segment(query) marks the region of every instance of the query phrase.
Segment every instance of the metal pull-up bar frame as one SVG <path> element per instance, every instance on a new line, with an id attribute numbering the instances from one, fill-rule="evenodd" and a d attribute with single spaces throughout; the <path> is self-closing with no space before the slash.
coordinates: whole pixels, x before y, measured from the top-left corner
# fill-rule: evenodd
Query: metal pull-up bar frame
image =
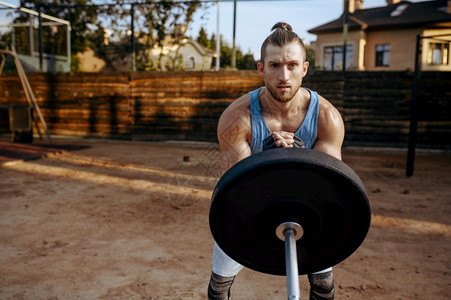
<path id="1" fill-rule="evenodd" d="M 32 89 L 25 72 L 15 49 L 11 44 L 11 50 L 1 50 L 0 48 L 0 53 L 2 58 L 2 62 L 0 64 L 0 75 L 2 74 L 6 59 L 5 54 L 8 54 L 12 56 L 14 60 L 19 77 L 21 81 L 24 92 L 27 100 L 30 107 L 33 107 L 36 111 L 38 115 L 48 140 L 50 144 L 52 144 L 52 140 L 45 121 L 42 114 Z M 36 125 L 37 129 L 39 127 Z"/>
<path id="2" fill-rule="evenodd" d="M 423 36 L 420 34 L 418 34 L 416 40 L 415 63 L 414 75 L 412 89 L 412 95 L 410 109 L 410 121 L 408 141 L 408 149 L 406 169 L 406 177 L 413 177 L 415 154 L 417 140 L 418 122 L 418 106 L 419 90 L 421 67 L 422 62 L 421 59 L 421 43 L 422 39 L 435 39 L 440 37 L 451 36 L 450 34 L 445 34 L 429 36 Z M 448 42 L 450 40 L 445 40 Z"/>
<path id="3" fill-rule="evenodd" d="M 39 60 L 39 68 L 42 72 L 43 68 L 43 43 L 42 38 L 43 40 L 42 26 L 47 24 L 42 23 L 42 19 L 47 19 L 57 24 L 55 25 L 63 25 L 67 26 L 67 64 L 70 71 L 71 59 L 71 46 L 70 37 L 71 25 L 69 21 L 54 17 L 41 12 L 41 8 L 39 11 L 35 11 L 28 8 L 23 7 L 10 4 L 0 0 L 0 4 L 7 7 L 11 9 L 15 9 L 28 14 L 33 15 L 38 17 L 39 29 Z M 12 27 L 16 27 L 13 24 Z"/>

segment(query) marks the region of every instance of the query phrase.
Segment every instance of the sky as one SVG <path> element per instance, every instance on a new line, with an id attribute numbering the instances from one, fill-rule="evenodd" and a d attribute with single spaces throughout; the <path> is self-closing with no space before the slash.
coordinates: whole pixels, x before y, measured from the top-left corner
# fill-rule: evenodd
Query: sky
<path id="1" fill-rule="evenodd" d="M 260 47 L 264 39 L 270 34 L 270 30 L 273 25 L 280 21 L 286 22 L 292 26 L 294 31 L 308 44 L 316 40 L 316 36 L 308 33 L 308 30 L 338 18 L 342 14 L 343 8 L 343 0 L 304 0 L 244 1 L 238 0 L 236 14 L 236 44 L 244 53 L 253 52 L 255 60 L 260 58 Z M 187 35 L 193 38 L 197 37 L 201 27 L 204 27 L 209 37 L 213 33 L 217 34 L 217 7 L 216 3 L 212 3 L 209 9 L 195 12 L 193 21 L 188 30 Z M 229 45 L 232 46 L 233 38 L 233 1 L 228 0 L 219 4 L 219 29 L 220 33 Z M 364 7 L 367 8 L 386 6 L 386 0 L 364 0 Z M 4 24 L 5 20 L 4 11 L 0 11 L 0 24 Z M 19 0 L 1 0 L 14 5 L 19 5 Z M 418 2 L 422 0 L 410 0 L 413 2 Z M 95 2 L 102 2 L 99 0 Z"/>
<path id="2" fill-rule="evenodd" d="M 336 19 L 341 16 L 343 9 L 343 0 L 326 0 L 270 1 L 247 1 L 241 2 L 237 1 L 236 25 L 236 44 L 244 53 L 253 52 L 255 60 L 260 58 L 260 48 L 263 41 L 270 33 L 272 26 L 278 22 L 282 21 L 290 24 L 295 32 L 308 44 L 316 40 L 316 36 L 307 32 L 308 30 Z M 188 35 L 196 38 L 202 25 L 205 28 L 209 36 L 213 33 L 216 33 L 217 21 L 217 5 L 215 4 L 206 12 L 197 12 L 195 16 L 195 20 L 188 30 Z M 221 2 L 219 6 L 220 14 L 219 18 L 220 28 L 220 32 L 231 47 L 233 40 L 233 2 Z M 364 8 L 380 7 L 386 5 L 386 0 L 364 0 Z M 419 2 L 422 0 L 409 0 L 412 2 Z M 200 19 L 203 13 L 205 15 L 204 20 Z"/>

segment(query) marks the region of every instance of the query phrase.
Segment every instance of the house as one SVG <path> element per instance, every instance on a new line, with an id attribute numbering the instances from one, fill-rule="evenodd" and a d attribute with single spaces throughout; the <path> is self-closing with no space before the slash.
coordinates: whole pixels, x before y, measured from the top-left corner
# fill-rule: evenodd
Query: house
<path id="1" fill-rule="evenodd" d="M 207 49 L 194 40 L 183 38 L 177 44 L 172 37 L 168 35 L 163 41 L 162 46 L 157 45 L 144 51 L 143 55 L 147 60 L 152 62 L 155 68 L 163 71 L 174 70 L 201 71 L 211 70 L 212 66 L 212 60 L 216 55 L 214 51 Z M 85 72 L 126 72 L 131 70 L 131 57 L 129 53 L 129 41 L 125 39 L 118 42 L 111 43 L 106 40 L 106 45 L 103 58 L 97 57 L 93 50 L 89 49 L 82 53 L 78 53 L 77 56 L 80 62 L 80 69 Z M 145 38 L 142 40 L 137 40 L 142 48 L 146 43 Z"/>
<path id="2" fill-rule="evenodd" d="M 421 35 L 421 70 L 438 71 L 451 71 L 450 53 L 451 35 L 451 0 L 439 0 L 416 2 L 393 0 L 387 0 L 387 6 L 365 9 L 363 0 L 349 0 L 348 27 L 346 42 L 346 70 L 377 71 L 394 71 L 413 70 L 415 65 L 416 43 L 417 35 Z M 307 32 L 317 35 L 317 39 L 313 46 L 316 50 L 315 64 L 317 68 L 323 70 L 341 70 L 343 63 L 344 33 L 343 35 L 344 13 L 338 19 L 311 29 Z"/>
<path id="3" fill-rule="evenodd" d="M 185 38 L 178 44 L 168 42 L 164 42 L 162 47 L 157 46 L 150 50 L 150 53 L 153 61 L 157 61 L 160 60 L 160 66 L 161 70 L 179 70 L 204 71 L 211 70 L 212 66 L 212 59 L 216 56 L 215 52 L 204 47 L 196 41 Z"/>

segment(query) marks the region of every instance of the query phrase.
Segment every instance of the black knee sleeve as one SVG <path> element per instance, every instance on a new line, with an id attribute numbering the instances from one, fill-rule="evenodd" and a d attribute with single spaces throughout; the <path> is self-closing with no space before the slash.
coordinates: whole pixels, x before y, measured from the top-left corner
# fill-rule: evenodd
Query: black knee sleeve
<path id="1" fill-rule="evenodd" d="M 332 270 L 328 272 L 315 274 L 309 274 L 308 277 L 310 285 L 310 300 L 334 300 L 334 286 L 333 275 Z"/>
<path id="2" fill-rule="evenodd" d="M 227 277 L 220 276 L 212 272 L 209 285 L 208 288 L 208 300 L 229 300 L 231 296 L 231 287 L 235 278 L 235 276 Z"/>

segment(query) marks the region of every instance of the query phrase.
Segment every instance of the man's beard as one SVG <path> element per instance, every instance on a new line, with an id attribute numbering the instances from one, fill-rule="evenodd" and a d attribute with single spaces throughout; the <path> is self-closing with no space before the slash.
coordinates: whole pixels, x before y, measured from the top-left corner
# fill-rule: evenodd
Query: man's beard
<path id="1" fill-rule="evenodd" d="M 266 87 L 273 98 L 279 102 L 284 103 L 291 101 L 296 94 L 300 88 L 301 86 L 294 87 L 292 86 L 290 90 L 279 95 L 277 92 L 277 87 L 275 91 L 272 87 L 271 87 L 267 85 Z"/>

